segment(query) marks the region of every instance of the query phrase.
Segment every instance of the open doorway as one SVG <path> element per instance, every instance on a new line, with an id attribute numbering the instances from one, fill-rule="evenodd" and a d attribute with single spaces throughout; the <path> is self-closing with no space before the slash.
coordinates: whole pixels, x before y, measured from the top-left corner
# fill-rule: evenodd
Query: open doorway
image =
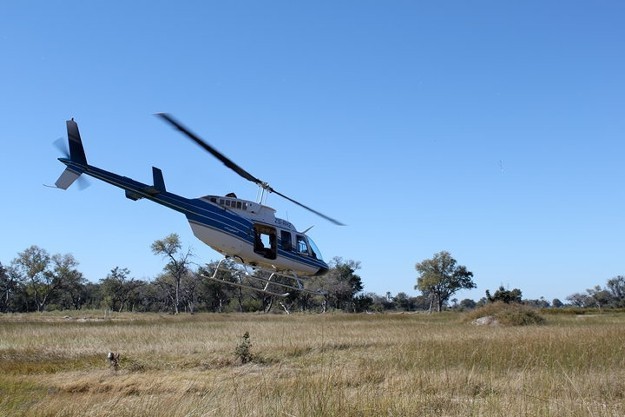
<path id="1" fill-rule="evenodd" d="M 276 229 L 272 227 L 260 224 L 254 224 L 254 251 L 268 259 L 276 259 L 277 247 Z"/>

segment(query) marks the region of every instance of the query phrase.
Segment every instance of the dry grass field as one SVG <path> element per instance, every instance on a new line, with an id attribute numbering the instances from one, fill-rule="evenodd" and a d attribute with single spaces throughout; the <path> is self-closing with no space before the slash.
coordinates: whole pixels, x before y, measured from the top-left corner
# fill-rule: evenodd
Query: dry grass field
<path id="1" fill-rule="evenodd" d="M 617 314 L 548 316 L 545 325 L 518 327 L 470 325 L 458 313 L 427 314 L 228 315 L 212 314 L 180 315 L 122 314 L 103 317 L 98 311 L 48 314 L 0 315 L 0 415 L 8 416 L 462 416 L 625 416 L 625 315 Z M 235 352 L 245 332 L 249 332 L 252 360 L 242 365 Z M 106 359 L 108 351 L 120 352 L 121 360 L 117 372 L 109 366 Z"/>

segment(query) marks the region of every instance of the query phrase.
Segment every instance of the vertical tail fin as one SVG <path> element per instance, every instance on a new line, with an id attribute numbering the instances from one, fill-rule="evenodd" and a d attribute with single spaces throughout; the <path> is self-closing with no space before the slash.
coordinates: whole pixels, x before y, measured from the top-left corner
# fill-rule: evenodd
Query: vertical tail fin
<path id="1" fill-rule="evenodd" d="M 69 147 L 69 158 L 59 158 L 60 161 L 67 165 L 67 167 L 55 183 L 56 187 L 64 190 L 68 188 L 79 178 L 83 171 L 82 166 L 88 166 L 77 123 L 73 119 L 66 121 Z"/>
<path id="2" fill-rule="evenodd" d="M 87 162 L 82 142 L 77 123 L 73 119 L 66 121 L 67 128 L 68 138 L 70 153 L 70 160 L 77 163 L 87 165 Z"/>
<path id="3" fill-rule="evenodd" d="M 153 176 L 154 188 L 159 192 L 164 192 L 167 190 L 166 189 L 162 172 L 159 168 L 153 167 L 152 168 L 153 172 Z"/>

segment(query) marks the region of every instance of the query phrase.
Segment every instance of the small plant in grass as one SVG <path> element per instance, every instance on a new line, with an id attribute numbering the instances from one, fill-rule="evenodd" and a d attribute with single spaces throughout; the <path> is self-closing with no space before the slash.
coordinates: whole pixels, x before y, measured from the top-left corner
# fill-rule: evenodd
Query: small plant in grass
<path id="1" fill-rule="evenodd" d="M 241 361 L 242 365 L 249 362 L 254 358 L 250 350 L 252 345 L 250 339 L 249 332 L 246 331 L 243 335 L 239 344 L 235 350 L 235 355 Z"/>

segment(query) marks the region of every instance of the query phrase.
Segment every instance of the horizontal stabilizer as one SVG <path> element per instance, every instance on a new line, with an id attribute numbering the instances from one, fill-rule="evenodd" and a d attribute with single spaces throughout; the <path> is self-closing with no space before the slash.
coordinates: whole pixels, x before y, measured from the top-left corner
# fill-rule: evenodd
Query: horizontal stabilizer
<path id="1" fill-rule="evenodd" d="M 56 187 L 65 190 L 74 183 L 73 182 L 77 180 L 81 174 L 69 168 L 66 168 L 58 179 L 55 183 Z"/>

